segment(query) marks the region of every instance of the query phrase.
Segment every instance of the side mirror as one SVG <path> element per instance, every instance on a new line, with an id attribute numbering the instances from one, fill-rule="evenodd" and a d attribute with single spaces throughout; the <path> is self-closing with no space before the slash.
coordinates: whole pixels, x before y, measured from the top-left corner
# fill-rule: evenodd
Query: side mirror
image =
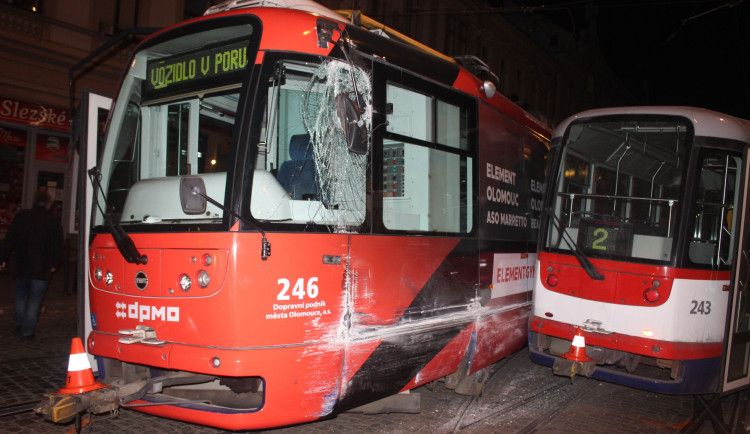
<path id="1" fill-rule="evenodd" d="M 365 104 L 360 99 L 359 104 L 354 102 L 348 95 L 341 93 L 335 97 L 335 103 L 338 117 L 345 134 L 349 151 L 353 153 L 363 155 L 367 153 L 367 130 L 365 124 L 359 125 L 362 111 L 360 107 Z"/>
<path id="2" fill-rule="evenodd" d="M 202 177 L 194 176 L 183 176 L 180 181 L 180 198 L 182 210 L 185 214 L 192 215 L 202 214 L 206 212 L 207 206 L 207 201 L 204 196 L 206 193 L 205 184 Z"/>

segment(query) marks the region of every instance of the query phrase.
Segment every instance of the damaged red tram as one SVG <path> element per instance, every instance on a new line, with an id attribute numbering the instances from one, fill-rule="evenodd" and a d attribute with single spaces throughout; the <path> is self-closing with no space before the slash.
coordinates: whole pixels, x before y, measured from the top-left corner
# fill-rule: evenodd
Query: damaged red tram
<path id="1" fill-rule="evenodd" d="M 110 118 L 99 171 L 90 171 L 100 190 L 88 255 L 92 331 L 87 337 L 87 350 L 96 357 L 100 380 L 109 387 L 86 396 L 53 395 L 45 414 L 53 420 L 69 419 L 72 412 L 57 411 L 63 402 L 76 410 L 104 411 L 122 402 L 143 412 L 226 429 L 256 429 L 313 421 L 452 375 L 455 380 L 482 383 L 472 375 L 525 345 L 535 269 L 537 233 L 549 133 L 545 126 L 498 93 L 490 80 L 482 81 L 482 62 L 462 60 L 477 76 L 454 60 L 432 51 L 383 26 L 372 32 L 370 20 L 355 13 L 336 13 L 311 3 L 294 1 L 295 8 L 245 7 L 234 1 L 210 9 L 205 16 L 159 32 L 139 47 L 122 79 Z"/>
<path id="2" fill-rule="evenodd" d="M 748 275 L 748 223 L 750 122 L 708 110 L 686 107 L 627 107 L 585 111 L 562 122 L 553 133 L 550 169 L 544 207 L 538 257 L 539 265 L 529 337 L 529 350 L 533 361 L 553 367 L 559 375 L 580 375 L 661 393 L 682 394 L 723 394 L 750 385 L 750 324 Z M 585 356 L 565 357 L 579 328 L 585 344 Z"/>

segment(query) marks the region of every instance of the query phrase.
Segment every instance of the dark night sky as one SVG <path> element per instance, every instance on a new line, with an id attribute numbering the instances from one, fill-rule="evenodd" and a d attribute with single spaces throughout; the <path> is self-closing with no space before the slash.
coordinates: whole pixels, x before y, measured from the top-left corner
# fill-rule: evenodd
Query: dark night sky
<path id="1" fill-rule="evenodd" d="M 598 25 L 601 51 L 624 82 L 646 103 L 690 105 L 714 109 L 750 119 L 750 28 L 750 6 L 747 2 L 710 11 L 728 3 L 724 1 L 705 2 L 666 2 L 654 1 L 645 6 L 629 7 L 601 7 Z"/>
<path id="2" fill-rule="evenodd" d="M 574 24 L 577 33 L 588 27 L 590 23 L 586 16 L 586 8 L 592 4 L 597 5 L 596 28 L 600 50 L 614 71 L 635 95 L 639 104 L 660 105 L 689 105 L 707 108 L 750 119 L 750 0 L 718 0 L 712 1 L 680 0 L 635 0 L 625 1 L 589 0 L 547 1 L 528 0 L 518 2 L 525 6 L 544 6 L 533 13 L 546 15 L 561 27 L 571 30 Z M 509 2 L 489 1 L 496 6 L 503 3 L 507 6 Z"/>

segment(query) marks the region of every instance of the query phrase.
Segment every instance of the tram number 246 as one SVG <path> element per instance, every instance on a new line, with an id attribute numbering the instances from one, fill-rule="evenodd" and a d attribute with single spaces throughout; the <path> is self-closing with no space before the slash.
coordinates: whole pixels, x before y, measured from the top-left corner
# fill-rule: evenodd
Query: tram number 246
<path id="1" fill-rule="evenodd" d="M 304 278 L 298 278 L 293 287 L 290 280 L 285 278 L 281 278 L 276 281 L 280 285 L 280 290 L 276 298 L 279 301 L 286 301 L 290 300 L 292 296 L 296 296 L 300 301 L 306 298 L 313 299 L 317 298 L 319 291 L 318 284 L 318 277 L 310 277 L 306 283 Z M 290 295 L 289 291 L 291 287 L 291 295 Z"/>
<path id="2" fill-rule="evenodd" d="M 706 301 L 691 300 L 692 307 L 689 314 L 709 315 L 711 312 L 711 301 L 706 300 Z"/>

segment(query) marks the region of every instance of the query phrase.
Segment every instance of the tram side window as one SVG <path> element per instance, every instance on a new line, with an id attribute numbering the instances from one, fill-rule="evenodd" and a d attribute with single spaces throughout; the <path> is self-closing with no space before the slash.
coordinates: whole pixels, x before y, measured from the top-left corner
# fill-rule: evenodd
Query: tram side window
<path id="1" fill-rule="evenodd" d="M 140 178 L 140 174 L 138 161 L 140 148 L 140 110 L 137 104 L 130 103 L 125 112 L 115 147 L 112 164 L 113 170 L 107 193 L 107 197 L 111 208 L 117 211 L 122 210 L 129 188 Z"/>
<path id="2" fill-rule="evenodd" d="M 461 233 L 470 231 L 472 222 L 472 159 L 469 155 L 467 108 L 433 97 L 393 83 L 388 83 L 386 89 L 387 131 L 383 143 L 383 223 L 387 229 L 433 232 Z"/>
<path id="3" fill-rule="evenodd" d="M 700 166 L 700 174 L 696 188 L 696 212 L 688 252 L 690 262 L 700 266 L 709 266 L 713 269 L 726 269 L 731 266 L 733 255 L 732 248 L 737 226 L 734 221 L 734 211 L 738 200 L 740 160 L 738 157 L 716 152 L 704 154 Z"/>

